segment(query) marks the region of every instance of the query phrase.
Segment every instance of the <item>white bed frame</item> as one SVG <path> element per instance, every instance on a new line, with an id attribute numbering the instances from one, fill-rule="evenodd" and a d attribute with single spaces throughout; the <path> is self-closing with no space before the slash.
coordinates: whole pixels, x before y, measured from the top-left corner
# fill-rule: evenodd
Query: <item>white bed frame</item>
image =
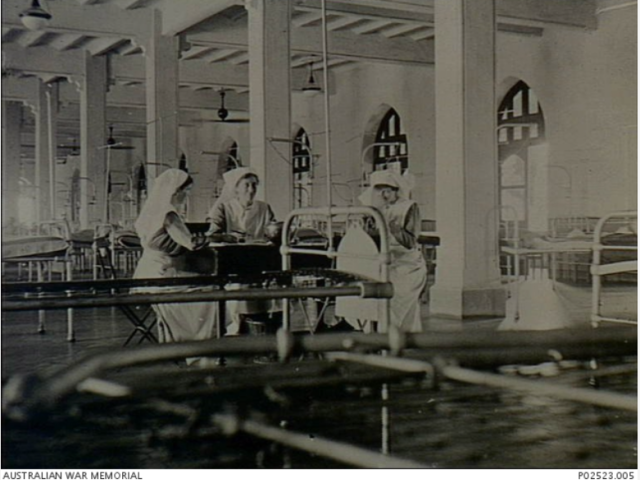
<path id="1" fill-rule="evenodd" d="M 623 324 L 637 325 L 637 320 L 614 317 L 609 317 L 602 315 L 601 305 L 602 285 L 602 277 L 605 275 L 628 272 L 637 272 L 637 260 L 633 261 L 624 261 L 601 265 L 602 256 L 602 252 L 606 250 L 625 251 L 637 251 L 637 245 L 633 246 L 617 245 L 604 245 L 602 242 L 602 234 L 606 224 L 610 222 L 618 222 L 622 221 L 629 222 L 633 219 L 637 220 L 637 211 L 613 212 L 602 217 L 598 222 L 594 231 L 593 260 L 591 268 L 592 282 L 592 307 L 591 322 L 593 327 L 598 327 L 601 322 L 607 322 Z"/>

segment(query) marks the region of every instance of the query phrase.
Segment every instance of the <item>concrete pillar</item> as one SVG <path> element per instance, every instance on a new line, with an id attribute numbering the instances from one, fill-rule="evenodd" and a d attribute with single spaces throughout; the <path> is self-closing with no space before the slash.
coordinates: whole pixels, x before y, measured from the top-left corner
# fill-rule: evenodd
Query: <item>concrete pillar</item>
<path id="1" fill-rule="evenodd" d="M 260 196 L 271 205 L 278 219 L 283 219 L 293 206 L 292 189 L 291 143 L 270 143 L 269 138 L 290 139 L 291 133 L 290 30 L 291 26 L 291 0 L 248 0 L 245 5 L 248 11 L 250 112 L 250 165 L 258 171 L 262 182 Z"/>
<path id="2" fill-rule="evenodd" d="M 103 148 L 107 141 L 106 111 L 107 77 L 107 65 L 105 56 L 92 56 L 86 51 L 85 56 L 85 70 L 83 78 L 79 81 L 80 93 L 80 140 L 81 146 L 80 185 L 80 216 L 81 228 L 90 228 L 92 224 L 103 222 L 103 209 L 106 199 L 106 187 L 105 189 L 107 151 Z"/>
<path id="3" fill-rule="evenodd" d="M 505 295 L 500 283 L 498 247 L 498 169 L 496 139 L 495 70 L 495 0 L 435 0 L 436 30 L 437 39 L 435 48 L 436 62 L 436 228 L 441 237 L 441 245 L 438 251 L 436 282 L 431 291 L 431 314 L 457 318 L 480 316 L 500 316 L 504 314 Z"/>
<path id="4" fill-rule="evenodd" d="M 37 214 L 37 222 L 52 220 L 55 215 L 55 150 L 51 153 L 50 137 L 52 133 L 50 129 L 55 130 L 55 125 L 49 123 L 49 118 L 53 119 L 54 115 L 49 113 L 49 105 L 51 101 L 51 88 L 43 82 L 39 80 L 38 85 L 35 115 L 35 179 Z"/>
<path id="5" fill-rule="evenodd" d="M 21 135 L 22 105 L 20 102 L 8 101 L 2 101 L 2 227 L 17 225 L 20 220 L 18 217 L 19 192 L 20 193 L 19 181 L 21 164 Z"/>
<path id="6" fill-rule="evenodd" d="M 160 10 L 154 10 L 150 37 L 147 41 L 145 48 L 146 71 L 147 129 L 147 174 L 151 184 L 155 177 L 169 166 L 178 167 L 178 112 L 179 108 L 178 93 L 178 86 L 179 70 L 178 66 L 179 50 L 179 42 L 178 37 L 162 35 L 162 19 Z"/>

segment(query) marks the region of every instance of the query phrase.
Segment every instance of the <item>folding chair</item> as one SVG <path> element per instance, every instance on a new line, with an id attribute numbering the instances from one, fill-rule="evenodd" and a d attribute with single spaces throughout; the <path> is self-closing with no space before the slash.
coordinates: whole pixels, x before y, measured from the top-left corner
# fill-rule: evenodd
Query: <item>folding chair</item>
<path id="1" fill-rule="evenodd" d="M 152 331 L 157 324 L 157 318 L 153 315 L 153 308 L 150 306 L 137 306 L 133 308 L 127 305 L 117 306 L 132 324 L 134 328 L 128 337 L 123 346 L 126 346 L 133 341 L 136 335 L 140 335 L 137 344 L 140 344 L 146 340 L 152 343 L 158 343 L 158 340 Z M 99 268 L 97 270 L 102 272 L 104 278 L 118 280 L 117 272 L 112 260 L 112 256 L 108 245 L 100 244 L 95 249 L 95 259 L 96 263 Z M 135 310 L 142 310 L 141 315 Z"/>

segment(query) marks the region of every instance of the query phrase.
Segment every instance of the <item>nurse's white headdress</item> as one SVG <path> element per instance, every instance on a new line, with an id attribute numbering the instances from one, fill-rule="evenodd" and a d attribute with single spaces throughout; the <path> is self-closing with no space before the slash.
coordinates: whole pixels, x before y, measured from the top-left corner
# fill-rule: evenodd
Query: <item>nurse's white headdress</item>
<path id="1" fill-rule="evenodd" d="M 235 189 L 240 180 L 247 176 L 252 175 L 259 179 L 257 172 L 251 167 L 238 167 L 223 174 L 224 185 L 220 196 L 215 203 L 226 202 L 235 197 Z"/>
<path id="2" fill-rule="evenodd" d="M 409 199 L 411 191 L 415 183 L 413 175 L 407 172 L 403 175 L 401 175 L 394 171 L 384 170 L 373 172 L 370 177 L 370 185 L 358 198 L 363 205 L 373 205 L 373 191 L 376 186 L 386 185 L 397 189 L 398 191 L 399 198 L 404 199 Z"/>
<path id="3" fill-rule="evenodd" d="M 171 201 L 173 196 L 190 178 L 189 174 L 179 169 L 171 168 L 162 173 L 154 180 L 153 185 L 139 216 L 135 224 L 136 231 L 143 242 L 148 238 L 152 236 L 162 228 L 167 212 L 178 212 Z"/>

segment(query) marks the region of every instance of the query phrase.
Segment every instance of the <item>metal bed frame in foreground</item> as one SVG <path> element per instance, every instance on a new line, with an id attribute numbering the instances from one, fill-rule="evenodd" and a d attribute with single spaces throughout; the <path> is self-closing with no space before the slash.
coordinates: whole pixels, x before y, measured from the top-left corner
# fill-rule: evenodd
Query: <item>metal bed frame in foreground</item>
<path id="1" fill-rule="evenodd" d="M 147 398 L 152 407 L 161 412 L 170 411 L 194 419 L 200 417 L 197 408 L 165 400 L 156 392 L 149 392 L 144 384 L 131 378 L 107 375 L 122 368 L 195 356 L 252 355 L 277 351 L 281 363 L 301 353 L 323 353 L 325 362 L 369 367 L 384 385 L 392 378 L 426 378 L 434 387 L 439 379 L 514 391 L 633 412 L 637 411 L 637 396 L 570 386 L 542 379 L 529 379 L 475 370 L 470 368 L 502 364 L 506 361 L 554 360 L 559 362 L 564 358 L 624 357 L 636 354 L 637 330 L 628 328 L 588 329 L 578 331 L 534 332 L 468 332 L 416 334 L 400 332 L 392 326 L 387 334 L 325 334 L 296 336 L 282 328 L 275 336 L 231 337 L 213 340 L 155 345 L 96 354 L 54 372 L 13 376 L 3 387 L 3 417 L 15 422 L 40 422 L 71 401 L 77 393 L 105 398 L 140 400 Z M 221 410 L 201 420 L 209 423 L 225 435 L 234 435 L 240 432 L 356 466 L 371 468 L 426 468 L 432 466 L 388 455 L 388 451 L 377 452 L 339 441 L 317 437 L 311 441 L 307 435 L 276 426 L 245 412 Z M 188 384 L 201 395 L 241 391 L 251 386 L 255 388 L 295 388 L 327 385 L 327 377 L 305 378 L 288 373 L 279 377 L 255 374 L 249 379 L 243 379 L 247 374 L 240 370 L 240 382 L 235 386 L 211 381 L 211 375 L 233 375 L 234 367 L 226 369 L 194 369 Z M 615 375 L 632 373 L 638 364 L 603 368 L 599 375 Z M 338 378 L 333 383 L 353 384 L 354 378 Z M 381 348 L 389 355 L 379 355 Z M 286 369 L 285 364 L 272 367 Z"/>
<path id="2" fill-rule="evenodd" d="M 604 216 L 599 220 L 594 230 L 593 251 L 593 259 L 590 271 L 592 276 L 592 308 L 591 321 L 593 327 L 598 327 L 601 322 L 607 322 L 623 324 L 637 325 L 637 320 L 603 316 L 601 308 L 602 280 L 602 276 L 613 274 L 631 272 L 637 272 L 637 260 L 625 261 L 606 264 L 602 264 L 602 251 L 626 251 L 637 252 L 637 245 L 633 246 L 617 245 L 605 245 L 602 240 L 604 227 L 609 221 L 637 219 L 637 211 L 624 211 L 622 212 L 614 212 Z"/>
<path id="3" fill-rule="evenodd" d="M 135 329 L 127 341 L 128 344 L 135 333 L 140 333 L 143 339 L 152 339 L 151 326 L 145 325 L 129 307 L 162 303 L 183 303 L 207 301 L 254 300 L 356 296 L 363 298 L 390 298 L 393 294 L 392 284 L 375 281 L 340 271 L 316 269 L 301 269 L 297 270 L 268 272 L 251 275 L 229 275 L 182 277 L 158 279 L 136 279 L 32 283 L 28 282 L 2 284 L 2 312 L 18 311 L 64 309 L 89 308 L 115 306 L 121 308 L 127 317 L 134 325 Z M 303 287 L 295 285 L 297 276 L 322 278 L 330 286 Z M 240 290 L 226 290 L 225 286 L 240 282 L 248 286 Z M 74 338 L 73 315 L 68 323 L 68 339 Z M 130 293 L 136 289 L 158 289 L 152 292 Z M 188 291 L 175 291 L 175 287 L 195 287 Z M 128 292 L 120 293 L 124 289 Z"/>

